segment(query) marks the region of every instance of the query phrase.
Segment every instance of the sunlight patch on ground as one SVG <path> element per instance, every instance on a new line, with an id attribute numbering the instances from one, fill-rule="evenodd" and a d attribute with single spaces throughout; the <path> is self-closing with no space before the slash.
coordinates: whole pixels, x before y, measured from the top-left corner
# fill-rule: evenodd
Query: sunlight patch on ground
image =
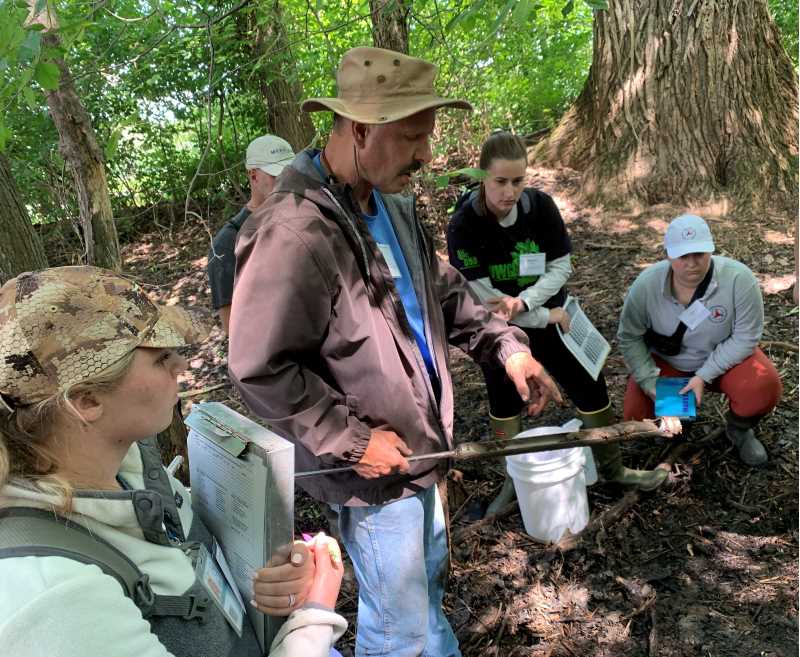
<path id="1" fill-rule="evenodd" d="M 634 222 L 628 219 L 617 219 L 608 227 L 608 231 L 612 234 L 617 234 L 617 235 L 629 233 L 639 227 Z"/>
<path id="2" fill-rule="evenodd" d="M 686 208 L 686 212 L 697 215 L 707 220 L 713 221 L 728 216 L 732 208 L 730 200 L 726 198 L 722 198 L 699 205 L 691 205 Z"/>
<path id="3" fill-rule="evenodd" d="M 664 234 L 669 224 L 669 222 L 662 219 L 652 219 L 647 221 L 646 225 L 657 233 L 661 238 Z"/>
<path id="4" fill-rule="evenodd" d="M 793 238 L 788 234 L 769 229 L 763 232 L 763 238 L 767 243 L 785 245 L 792 244 Z"/>
<path id="5" fill-rule="evenodd" d="M 756 273 L 756 276 L 759 281 L 762 290 L 765 295 L 777 294 L 785 291 L 791 288 L 795 280 L 794 274 L 780 276 Z"/>

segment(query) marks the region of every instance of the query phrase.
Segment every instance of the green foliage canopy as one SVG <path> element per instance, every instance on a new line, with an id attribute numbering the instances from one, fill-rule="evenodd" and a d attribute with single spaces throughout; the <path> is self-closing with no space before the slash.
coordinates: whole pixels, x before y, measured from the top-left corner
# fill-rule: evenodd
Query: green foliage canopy
<path id="1" fill-rule="evenodd" d="M 115 212 L 184 204 L 189 189 L 190 205 L 203 215 L 221 203 L 237 203 L 243 179 L 242 154 L 249 140 L 267 131 L 263 84 L 278 77 L 299 83 L 304 97 L 334 94 L 335 69 L 342 55 L 349 47 L 372 43 L 368 0 L 233 0 L 110 0 L 96 4 L 77 0 L 35 0 L 37 11 L 51 11 L 58 17 L 60 46 L 44 46 L 42 25 L 25 23 L 30 9 L 24 0 L 0 0 L 0 148 L 8 153 L 31 215 L 38 221 L 54 221 L 76 214 L 70 179 L 57 147 L 58 137 L 48 115 L 44 94 L 58 85 L 58 58 L 67 63 L 105 152 Z M 457 152 L 466 138 L 476 142 L 492 128 L 503 127 L 527 134 L 553 125 L 580 91 L 591 60 L 593 12 L 605 10 L 606 0 L 418 0 L 408 3 L 410 53 L 439 64 L 439 87 L 447 93 L 468 98 L 478 109 L 469 119 L 460 113 L 443 113 L 444 137 L 436 142 L 440 151 Z M 786 0 L 769 0 L 789 51 L 797 62 L 797 3 Z M 278 20 L 283 27 L 286 46 L 276 50 L 277 39 L 268 39 L 260 51 L 256 46 L 256 33 L 269 36 Z M 320 132 L 328 130 L 329 114 L 313 115 Z"/>

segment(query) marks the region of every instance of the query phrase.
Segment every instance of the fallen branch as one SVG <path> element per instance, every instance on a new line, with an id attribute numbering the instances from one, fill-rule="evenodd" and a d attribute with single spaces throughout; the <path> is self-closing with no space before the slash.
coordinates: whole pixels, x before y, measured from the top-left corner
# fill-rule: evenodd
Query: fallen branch
<path id="1" fill-rule="evenodd" d="M 760 344 L 761 347 L 767 349 L 781 349 L 786 351 L 799 352 L 800 350 L 797 345 L 792 343 L 779 341 L 762 341 Z"/>
<path id="2" fill-rule="evenodd" d="M 606 529 L 614 524 L 623 517 L 628 510 L 638 504 L 642 495 L 641 490 L 635 489 L 627 492 L 621 499 L 590 521 L 581 533 L 577 536 L 570 536 L 560 542 L 558 547 L 564 551 L 576 547 L 578 537 L 584 540 L 595 532 L 602 528 Z M 686 453 L 702 451 L 702 445 L 715 439 L 725 430 L 719 427 L 697 442 L 686 442 L 678 444 L 672 448 L 662 463 L 655 468 L 669 471 L 676 462 L 682 459 Z"/>
<path id="3" fill-rule="evenodd" d="M 649 657 L 656 657 L 659 651 L 659 645 L 656 616 L 656 611 L 655 607 L 650 607 L 650 616 L 651 628 L 648 637 L 648 653 Z"/>
<path id="4" fill-rule="evenodd" d="M 452 534 L 452 543 L 455 545 L 462 542 L 480 528 L 484 526 L 492 523 L 496 520 L 507 517 L 517 510 L 518 506 L 516 501 L 510 503 L 496 513 L 487 515 L 483 518 L 474 522 L 467 526 L 460 529 Z"/>
<path id="5" fill-rule="evenodd" d="M 200 395 L 219 389 L 231 386 L 231 383 L 226 381 L 222 383 L 200 389 L 193 390 L 180 392 L 178 394 L 179 398 L 184 399 Z"/>
<path id="6" fill-rule="evenodd" d="M 637 245 L 624 245 L 618 244 L 600 243 L 596 243 L 584 242 L 583 246 L 589 249 L 600 249 L 623 250 L 633 250 L 641 248 Z"/>

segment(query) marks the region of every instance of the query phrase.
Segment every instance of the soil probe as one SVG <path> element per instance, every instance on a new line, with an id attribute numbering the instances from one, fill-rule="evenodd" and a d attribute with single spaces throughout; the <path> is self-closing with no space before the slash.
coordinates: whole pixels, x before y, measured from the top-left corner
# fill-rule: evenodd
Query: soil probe
<path id="1" fill-rule="evenodd" d="M 527 453 L 571 448 L 581 446 L 589 446 L 640 439 L 669 437 L 651 420 L 623 422 L 603 427 L 556 434 L 498 440 L 462 443 L 452 450 L 407 457 L 407 461 L 412 462 L 424 460 L 446 459 L 461 460 L 476 460 Z M 294 478 L 299 478 L 332 474 L 351 471 L 354 465 L 312 471 L 296 472 Z"/>

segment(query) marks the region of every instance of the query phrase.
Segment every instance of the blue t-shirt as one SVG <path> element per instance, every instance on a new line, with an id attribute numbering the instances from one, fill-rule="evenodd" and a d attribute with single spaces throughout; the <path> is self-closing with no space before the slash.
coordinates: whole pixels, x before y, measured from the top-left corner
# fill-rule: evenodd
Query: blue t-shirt
<path id="1" fill-rule="evenodd" d="M 405 258 L 398 241 L 388 213 L 378 191 L 373 189 L 372 196 L 376 209 L 376 215 L 361 214 L 373 238 L 377 243 L 389 267 L 402 302 L 417 345 L 423 357 L 429 376 L 433 382 L 437 381 L 437 371 L 425 335 L 425 328 L 420 307 Z M 321 160 L 321 151 L 312 160 L 323 178 L 327 178 L 328 174 Z"/>
<path id="2" fill-rule="evenodd" d="M 376 215 L 362 214 L 370 233 L 377 243 L 388 265 L 405 310 L 407 318 L 431 379 L 435 380 L 437 375 L 433 359 L 425 335 L 425 328 L 420 307 L 406 261 L 397 239 L 394 229 L 380 194 L 377 190 L 373 190 L 372 196 L 376 209 Z"/>

